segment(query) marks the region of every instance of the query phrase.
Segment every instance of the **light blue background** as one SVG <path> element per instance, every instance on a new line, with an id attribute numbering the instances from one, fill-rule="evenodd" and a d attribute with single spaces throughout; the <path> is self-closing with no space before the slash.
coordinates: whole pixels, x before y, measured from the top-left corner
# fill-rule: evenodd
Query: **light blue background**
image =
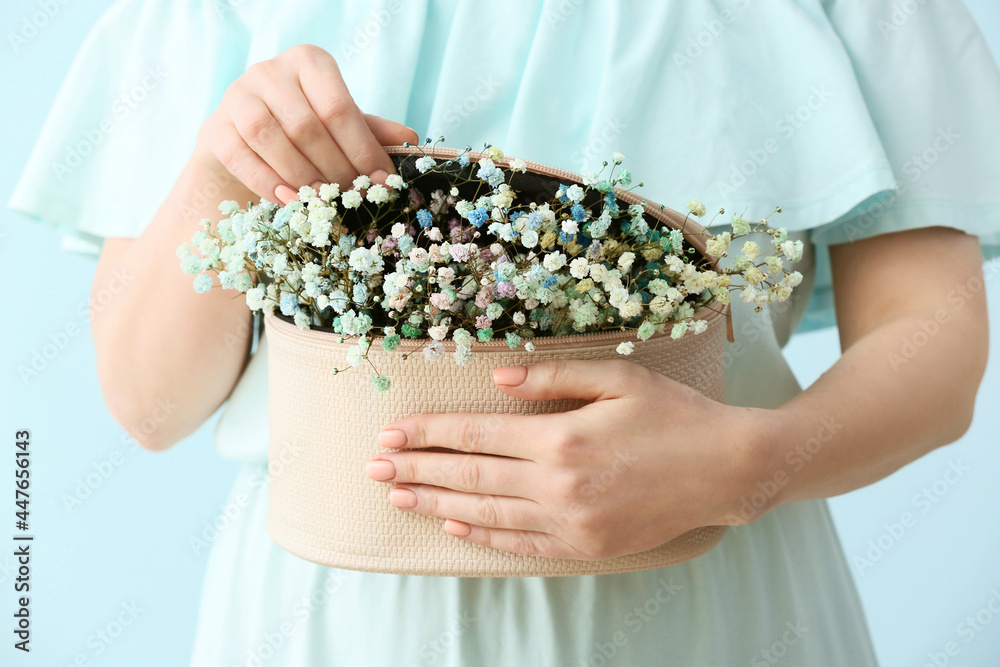
<path id="1" fill-rule="evenodd" d="M 236 466 L 215 456 L 211 439 L 214 419 L 182 444 L 156 456 L 135 448 L 105 410 L 96 376 L 93 348 L 82 304 L 87 304 L 94 260 L 58 250 L 59 237 L 3 209 L 0 213 L 0 264 L 8 281 L 1 292 L 14 302 L 4 310 L 5 325 L 0 330 L 0 499 L 0 526 L 0 663 L 16 665 L 176 666 L 187 665 L 206 554 L 190 545 L 221 512 Z M 882 482 L 831 501 L 836 521 L 863 599 L 881 663 L 887 667 L 922 665 L 953 640 L 961 651 L 947 664 L 974 667 L 1000 664 L 1000 614 L 982 614 L 991 621 L 971 637 L 959 633 L 958 624 L 984 610 L 994 594 L 1000 600 L 1000 451 L 1000 361 L 1000 272 L 988 280 L 993 356 L 980 394 L 974 426 L 961 441 L 930 454 Z M 111 1 L 17 0 L 0 8 L 0 90 L 5 91 L 0 127 L 0 201 L 6 201 L 62 80 L 88 30 Z M 33 651 L 28 657 L 13 649 L 9 621 L 14 605 L 11 535 L 14 431 L 32 430 L 32 566 Z M 840 355 L 835 329 L 795 336 L 786 352 L 803 387 L 819 377 Z M 993 0 L 968 1 L 996 55 L 1000 53 L 1000 6 Z M 65 343 L 38 376 L 23 381 L 16 370 L 53 341 Z M 47 6 L 52 17 L 16 50 L 9 40 Z M 913 498 L 936 483 L 945 493 L 926 512 Z M 952 461 L 970 468 L 953 486 L 941 482 Z M 69 509 L 66 502 L 90 476 L 91 496 Z M 915 515 L 915 524 L 896 538 L 891 529 L 905 511 Z M 869 567 L 854 558 L 869 558 L 870 542 L 887 547 Z M 119 620 L 131 622 L 115 638 Z"/>

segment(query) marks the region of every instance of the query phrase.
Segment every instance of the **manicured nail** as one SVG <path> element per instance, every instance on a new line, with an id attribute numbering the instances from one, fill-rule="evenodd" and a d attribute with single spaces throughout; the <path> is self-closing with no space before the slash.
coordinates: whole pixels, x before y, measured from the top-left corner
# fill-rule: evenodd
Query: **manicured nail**
<path id="1" fill-rule="evenodd" d="M 382 447 L 391 448 L 396 448 L 404 446 L 407 441 L 406 435 L 403 431 L 392 429 L 381 431 L 378 437 L 378 445 Z"/>
<path id="2" fill-rule="evenodd" d="M 514 366 L 498 368 L 493 370 L 493 379 L 495 384 L 507 386 L 519 386 L 526 378 L 527 372 L 527 368 L 523 366 Z"/>
<path id="3" fill-rule="evenodd" d="M 376 481 L 387 481 L 392 479 L 395 475 L 395 465 L 390 461 L 379 460 L 367 462 L 366 471 L 367 476 Z"/>
<path id="4" fill-rule="evenodd" d="M 450 533 L 450 534 L 462 537 L 467 536 L 471 534 L 471 525 L 451 519 L 447 519 L 444 524 L 445 531 Z"/>
<path id="5" fill-rule="evenodd" d="M 279 202 L 286 203 L 293 200 L 297 200 L 297 192 L 293 190 L 289 187 L 283 184 L 281 184 L 275 188 L 275 196 L 278 198 Z"/>
<path id="6" fill-rule="evenodd" d="M 379 169 L 372 173 L 370 177 L 373 183 L 384 184 L 387 177 L 388 177 L 389 173 L 383 169 Z"/>
<path id="7" fill-rule="evenodd" d="M 389 494 L 389 500 L 394 506 L 402 508 L 411 508 L 416 506 L 417 502 L 417 497 L 415 493 L 409 489 L 397 488 L 393 488 Z"/>
<path id="8" fill-rule="evenodd" d="M 317 191 L 318 194 L 320 188 L 323 184 L 323 182 L 321 181 L 317 181 L 313 183 L 312 183 L 310 187 L 316 191 Z"/>

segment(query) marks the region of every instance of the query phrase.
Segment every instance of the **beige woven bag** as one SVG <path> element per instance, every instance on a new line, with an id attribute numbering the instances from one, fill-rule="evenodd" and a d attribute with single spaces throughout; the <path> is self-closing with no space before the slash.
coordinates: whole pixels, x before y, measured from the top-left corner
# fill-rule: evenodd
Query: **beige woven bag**
<path id="1" fill-rule="evenodd" d="M 536 351 L 512 350 L 502 341 L 474 344 L 472 360 L 460 368 L 449 357 L 433 362 L 406 351 L 418 349 L 423 342 L 404 340 L 395 352 L 382 351 L 378 337 L 373 340 L 369 354 L 376 367 L 392 379 L 392 389 L 381 394 L 373 390 L 368 372 L 352 371 L 334 375 L 330 369 L 343 366 L 350 340 L 330 331 L 302 330 L 275 314 L 264 318 L 269 351 L 268 374 L 270 488 L 267 530 L 278 545 L 299 557 L 330 567 L 385 573 L 471 577 L 588 575 L 643 570 L 683 562 L 705 552 L 722 540 L 726 526 L 711 526 L 694 529 L 664 544 L 644 552 L 602 560 L 575 560 L 528 556 L 480 546 L 447 534 L 442 519 L 396 509 L 387 498 L 392 485 L 367 478 L 364 465 L 382 450 L 375 441 L 384 424 L 413 414 L 451 412 L 535 414 L 572 410 L 583 404 L 580 400 L 529 401 L 508 396 L 493 386 L 491 370 L 499 366 L 526 365 L 549 359 L 620 359 L 615 347 L 624 339 L 621 332 L 535 338 Z M 709 324 L 705 332 L 672 339 L 666 331 L 638 344 L 627 359 L 663 374 L 719 401 L 723 400 L 725 335 L 733 336 L 728 306 L 703 308 L 696 314 Z M 683 222 L 687 241 L 704 253 L 703 228 L 674 211 L 649 203 L 646 213 L 679 228 Z M 580 176 L 529 162 L 529 171 L 569 182 L 581 182 Z M 440 148 L 430 154 L 448 159 L 458 152 Z M 618 199 L 635 204 L 640 198 L 620 191 Z M 390 154 L 407 154 L 414 149 L 389 147 Z M 453 352 L 454 342 L 446 341 L 446 351 Z"/>

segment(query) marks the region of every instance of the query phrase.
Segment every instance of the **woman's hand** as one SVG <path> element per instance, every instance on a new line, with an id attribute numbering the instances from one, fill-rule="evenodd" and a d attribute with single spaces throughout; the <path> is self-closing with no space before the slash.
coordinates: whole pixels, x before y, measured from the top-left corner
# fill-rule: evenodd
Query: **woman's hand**
<path id="1" fill-rule="evenodd" d="M 524 554 L 577 559 L 603 559 L 651 549 L 695 527 L 734 523 L 738 516 L 737 508 L 758 475 L 754 453 L 766 411 L 724 405 L 662 375 L 628 361 L 547 361 L 530 366 L 496 369 L 493 379 L 500 391 L 529 400 L 579 398 L 591 401 L 575 411 L 529 416 L 489 414 L 426 414 L 406 418 L 385 426 L 378 443 L 398 451 L 380 454 L 368 466 L 369 478 L 396 483 L 389 498 L 399 508 L 448 519 L 443 529 L 472 542 Z M 431 445 L 459 450 L 462 454 L 414 451 Z"/>
<path id="2" fill-rule="evenodd" d="M 392 162 L 381 146 L 419 141 L 416 133 L 404 125 L 361 112 L 348 91 L 334 58 L 324 50 L 314 45 L 297 45 L 269 60 L 255 64 L 227 88 L 218 107 L 204 123 L 198 137 L 199 150 L 212 155 L 257 196 L 284 204 L 295 198 L 299 186 L 326 183 L 350 184 L 358 174 L 369 174 L 377 183 L 394 171 Z"/>

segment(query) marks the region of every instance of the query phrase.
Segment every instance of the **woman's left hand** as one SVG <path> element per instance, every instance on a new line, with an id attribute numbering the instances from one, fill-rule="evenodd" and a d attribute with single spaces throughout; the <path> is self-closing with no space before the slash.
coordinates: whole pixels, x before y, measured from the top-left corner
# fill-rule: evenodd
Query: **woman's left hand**
<path id="1" fill-rule="evenodd" d="M 389 500 L 400 509 L 445 518 L 444 530 L 471 542 L 523 554 L 588 560 L 610 558 L 654 548 L 692 528 L 741 523 L 739 508 L 764 466 L 757 454 L 766 410 L 726 406 L 660 374 L 625 360 L 601 361 L 546 361 L 526 367 L 508 367 L 494 370 L 494 383 L 506 394 L 529 400 L 576 398 L 590 401 L 576 411 L 541 415 L 467 414 L 423 414 L 402 419 L 386 426 L 379 437 L 379 445 L 396 450 L 380 454 L 368 464 L 367 473 L 374 480 L 395 483 Z M 458 450 L 464 453 L 417 451 L 434 446 Z"/>

